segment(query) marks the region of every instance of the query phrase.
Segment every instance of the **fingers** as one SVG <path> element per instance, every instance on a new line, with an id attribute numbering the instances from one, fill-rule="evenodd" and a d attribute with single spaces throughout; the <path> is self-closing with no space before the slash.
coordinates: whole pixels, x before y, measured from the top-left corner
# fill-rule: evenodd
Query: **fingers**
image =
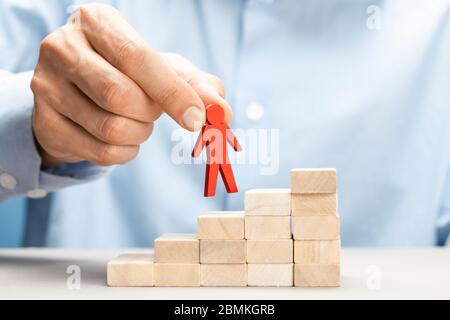
<path id="1" fill-rule="evenodd" d="M 82 128 L 57 112 L 45 103 L 41 102 L 35 110 L 33 118 L 33 126 L 35 130 L 36 137 L 40 143 L 40 147 L 44 149 L 46 153 L 50 154 L 55 158 L 59 159 L 63 163 L 73 163 L 81 161 L 81 159 L 86 160 L 101 166 L 109 166 L 127 163 L 136 157 L 139 151 L 139 146 L 120 146 L 104 143 L 94 137 Z M 67 152 L 67 145 L 72 145 L 71 152 Z"/>
<path id="2" fill-rule="evenodd" d="M 225 91 L 224 86 L 220 78 L 200 70 L 187 59 L 177 54 L 167 53 L 162 55 L 166 61 L 177 73 L 181 77 L 195 90 L 202 100 L 205 106 L 216 104 L 220 105 L 224 109 L 226 121 L 231 122 L 233 114 L 232 108 L 225 98 Z"/>
<path id="3" fill-rule="evenodd" d="M 139 85 L 147 95 L 171 117 L 183 127 L 192 131 L 196 123 L 205 121 L 205 107 L 202 100 L 193 88 L 173 70 L 159 54 L 144 42 L 134 29 L 127 22 L 117 10 L 106 6 L 96 5 L 88 5 L 78 8 L 78 14 L 81 28 L 91 46 L 112 65 Z"/>
<path id="4" fill-rule="evenodd" d="M 159 106 L 153 102 L 143 91 L 139 86 L 107 62 L 103 58 L 90 48 L 82 33 L 74 33 L 66 28 L 62 28 L 44 41 L 43 46 L 43 53 L 52 56 L 45 60 L 55 70 L 55 74 L 63 75 L 74 83 L 91 99 L 99 106 L 105 110 L 121 116 L 144 122 L 153 122 L 159 118 L 162 112 Z"/>
<path id="5" fill-rule="evenodd" d="M 116 145 L 126 145 L 130 146 L 139 145 L 146 141 L 152 133 L 153 129 L 153 123 L 145 123 L 129 118 L 110 113 L 99 107 L 76 87 L 72 84 L 65 81 L 58 81 L 50 76 L 47 76 L 46 92 L 51 92 L 52 94 L 44 94 L 40 97 L 54 109 L 80 126 L 96 138 L 106 143 Z"/>
<path id="6" fill-rule="evenodd" d="M 225 113 L 225 119 L 227 123 L 230 123 L 233 117 L 232 108 L 229 103 L 225 100 L 224 96 L 220 94 L 220 88 L 216 86 L 216 79 L 212 76 L 205 73 L 200 73 L 195 75 L 189 82 L 192 87 L 199 95 L 206 106 L 216 104 L 220 105 L 224 109 Z"/>

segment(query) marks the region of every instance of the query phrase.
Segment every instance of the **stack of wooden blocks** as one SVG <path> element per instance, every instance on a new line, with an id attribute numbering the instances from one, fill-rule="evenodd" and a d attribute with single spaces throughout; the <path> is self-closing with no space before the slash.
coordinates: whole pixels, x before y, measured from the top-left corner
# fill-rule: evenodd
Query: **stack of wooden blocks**
<path id="1" fill-rule="evenodd" d="M 295 287 L 335 287 L 340 286 L 340 253 L 341 249 L 340 234 L 340 219 L 338 213 L 337 181 L 336 170 L 292 170 L 291 175 L 291 190 L 292 194 L 291 205 L 293 239 L 294 237 Z"/>
<path id="2" fill-rule="evenodd" d="M 155 255 L 124 255 L 110 262 L 108 266 L 108 282 L 109 286 L 138 287 L 266 287 L 340 287 L 340 222 L 337 209 L 336 169 L 318 169 L 312 170 L 296 169 L 291 172 L 291 189 L 266 189 L 248 191 L 245 195 L 245 212 L 216 212 L 203 215 L 198 218 L 198 234 L 164 235 L 155 241 Z"/>

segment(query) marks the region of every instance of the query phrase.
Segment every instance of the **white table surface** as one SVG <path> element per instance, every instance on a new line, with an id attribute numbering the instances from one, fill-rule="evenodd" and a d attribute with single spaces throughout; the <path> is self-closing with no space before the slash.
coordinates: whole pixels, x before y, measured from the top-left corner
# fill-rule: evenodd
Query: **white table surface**
<path id="1" fill-rule="evenodd" d="M 120 252 L 100 252 L 49 250 L 0 250 L 0 299 L 172 299 L 235 299 L 266 300 L 289 299 L 450 299 L 450 249 L 417 249 L 399 250 L 371 249 L 344 249 L 342 256 L 342 272 L 343 284 L 341 288 L 321 289 L 275 288 L 107 288 L 106 283 L 106 265 L 109 260 L 121 253 L 143 252 L 139 250 L 124 250 Z M 81 270 L 81 290 L 70 290 L 67 286 L 67 268 L 73 265 L 79 266 Z"/>

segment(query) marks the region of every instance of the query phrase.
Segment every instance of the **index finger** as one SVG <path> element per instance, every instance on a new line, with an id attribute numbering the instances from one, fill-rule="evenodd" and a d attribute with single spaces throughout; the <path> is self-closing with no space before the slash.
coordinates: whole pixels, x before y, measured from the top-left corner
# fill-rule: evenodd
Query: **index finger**
<path id="1" fill-rule="evenodd" d="M 196 129 L 196 124 L 205 122 L 205 107 L 202 100 L 192 87 L 173 70 L 165 61 L 162 56 L 147 44 L 117 10 L 106 5 L 90 4 L 78 8 L 79 26 L 94 49 L 115 67 L 138 84 L 153 101 L 162 107 L 165 112 L 184 128 L 192 131 Z"/>

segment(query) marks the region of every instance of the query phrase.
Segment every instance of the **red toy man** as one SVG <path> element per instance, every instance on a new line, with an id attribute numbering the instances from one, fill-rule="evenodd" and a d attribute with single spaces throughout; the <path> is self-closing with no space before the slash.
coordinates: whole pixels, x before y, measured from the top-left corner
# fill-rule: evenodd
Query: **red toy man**
<path id="1" fill-rule="evenodd" d="M 212 105 L 207 107 L 206 112 L 206 124 L 203 128 L 200 136 L 192 154 L 194 158 L 200 157 L 203 150 L 206 146 L 207 154 L 207 163 L 205 187 L 205 197 L 211 197 L 215 196 L 219 171 L 220 172 L 228 193 L 237 193 L 238 191 L 228 153 L 228 144 L 229 142 L 237 153 L 243 150 L 237 139 L 225 121 L 225 113 L 222 107 L 218 105 Z"/>

